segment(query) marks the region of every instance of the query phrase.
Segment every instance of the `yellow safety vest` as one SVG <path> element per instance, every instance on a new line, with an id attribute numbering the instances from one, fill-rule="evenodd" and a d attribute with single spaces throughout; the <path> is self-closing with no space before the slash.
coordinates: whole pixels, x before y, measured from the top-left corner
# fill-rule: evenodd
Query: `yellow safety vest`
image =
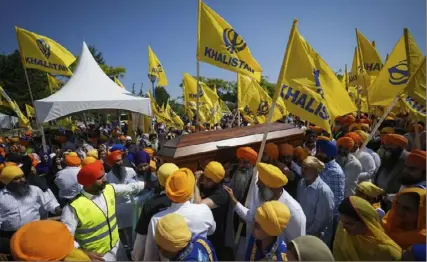
<path id="1" fill-rule="evenodd" d="M 90 199 L 82 194 L 77 195 L 70 204 L 74 209 L 79 221 L 74 237 L 77 243 L 84 249 L 93 252 L 104 254 L 108 252 L 117 244 L 119 237 L 115 207 L 115 191 L 112 185 L 107 184 L 102 194 L 107 205 L 107 215 Z"/>

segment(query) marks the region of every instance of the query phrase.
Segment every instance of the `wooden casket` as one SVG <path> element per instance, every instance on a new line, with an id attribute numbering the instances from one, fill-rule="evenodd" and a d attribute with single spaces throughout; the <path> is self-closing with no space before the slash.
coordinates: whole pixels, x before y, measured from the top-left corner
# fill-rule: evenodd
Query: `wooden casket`
<path id="1" fill-rule="evenodd" d="M 169 162 L 174 163 L 180 167 L 186 167 L 194 171 L 203 169 L 206 164 L 213 160 L 221 162 L 237 161 L 236 154 L 237 148 L 243 146 L 249 146 L 259 151 L 264 131 L 269 130 L 266 143 L 271 142 L 278 144 L 289 143 L 295 146 L 300 146 L 303 142 L 304 134 L 302 130 L 290 124 L 278 123 L 271 123 L 269 124 L 257 125 L 253 126 L 233 128 L 215 131 L 209 131 L 180 136 L 166 142 L 161 148 L 158 153 L 161 163 Z"/>

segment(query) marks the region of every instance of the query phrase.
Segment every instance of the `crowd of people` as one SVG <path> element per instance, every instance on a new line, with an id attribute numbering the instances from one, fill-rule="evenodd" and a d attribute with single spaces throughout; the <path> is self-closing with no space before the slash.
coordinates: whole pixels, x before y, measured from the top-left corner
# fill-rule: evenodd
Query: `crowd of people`
<path id="1" fill-rule="evenodd" d="M 65 133 L 47 136 L 48 146 L 45 153 L 40 140 L 29 131 L 19 137 L 4 137 L 0 139 L 0 260 L 20 260 L 111 261 L 119 260 L 150 261 L 223 261 L 238 260 L 253 261 L 353 261 L 426 260 L 426 145 L 424 124 L 411 122 L 406 116 L 391 113 L 382 124 L 377 134 L 370 138 L 369 133 L 374 124 L 366 115 L 356 116 L 350 114 L 336 119 L 332 133 L 290 117 L 286 121 L 304 129 L 304 144 L 298 145 L 293 141 L 283 144 L 267 143 L 259 164 L 257 152 L 250 146 L 238 147 L 234 156 L 227 162 L 210 161 L 202 170 L 193 170 L 170 163 L 163 163 L 156 154 L 165 141 L 179 135 L 230 128 L 237 125 L 232 117 L 225 117 L 218 126 L 186 124 L 182 133 L 172 129 L 157 128 L 158 133 L 149 135 L 124 136 L 120 128 L 105 125 L 89 127 L 79 134 Z"/>

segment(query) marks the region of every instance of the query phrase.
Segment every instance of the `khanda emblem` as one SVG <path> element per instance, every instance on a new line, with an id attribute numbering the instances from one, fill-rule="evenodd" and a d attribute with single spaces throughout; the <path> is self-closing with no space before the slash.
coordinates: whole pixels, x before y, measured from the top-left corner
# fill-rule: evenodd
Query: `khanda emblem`
<path id="1" fill-rule="evenodd" d="M 264 116 L 268 114 L 269 110 L 269 106 L 267 101 L 261 101 L 258 107 L 257 111 L 257 115 L 260 116 Z"/>
<path id="2" fill-rule="evenodd" d="M 158 64 L 157 68 L 157 72 L 160 72 L 158 73 L 163 72 L 162 65 L 160 64 Z"/>
<path id="3" fill-rule="evenodd" d="M 227 49 L 230 53 L 230 54 L 237 53 L 245 49 L 247 45 L 246 43 L 240 35 L 232 28 L 225 28 L 223 32 L 223 39 Z"/>
<path id="4" fill-rule="evenodd" d="M 318 70 L 314 69 L 313 74 L 314 74 L 314 78 L 316 87 L 316 92 L 320 94 L 321 96 L 323 100 L 324 98 L 324 93 L 320 83 L 320 70 Z"/>
<path id="5" fill-rule="evenodd" d="M 50 49 L 50 48 L 49 44 L 43 39 L 37 39 L 36 42 L 38 47 L 43 54 L 48 60 L 51 54 Z"/>
<path id="6" fill-rule="evenodd" d="M 389 83 L 393 85 L 400 85 L 404 84 L 408 81 L 409 77 L 407 60 L 406 59 L 399 62 L 395 65 L 389 68 L 388 67 L 389 77 Z"/>

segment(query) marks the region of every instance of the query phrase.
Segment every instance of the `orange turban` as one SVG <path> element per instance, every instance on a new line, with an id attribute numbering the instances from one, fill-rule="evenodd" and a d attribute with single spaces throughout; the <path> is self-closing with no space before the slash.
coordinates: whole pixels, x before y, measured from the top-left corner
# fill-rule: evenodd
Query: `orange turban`
<path id="1" fill-rule="evenodd" d="M 255 165 L 257 160 L 258 155 L 257 152 L 250 147 L 241 147 L 237 149 L 237 158 L 240 159 L 244 159 L 249 161 L 253 165 Z"/>
<path id="2" fill-rule="evenodd" d="M 299 146 L 294 149 L 294 153 L 295 159 L 296 157 L 299 161 L 303 162 L 307 157 L 311 155 L 312 154 L 305 149 Z"/>
<path id="3" fill-rule="evenodd" d="M 415 149 L 411 151 L 407 158 L 405 163 L 406 165 L 419 168 L 425 171 L 426 169 L 426 151 L 421 150 L 417 149 Z"/>
<path id="4" fill-rule="evenodd" d="M 149 147 L 148 148 L 144 148 L 144 150 L 142 150 L 151 156 L 149 157 L 153 157 L 155 154 L 155 153 L 154 149 L 153 149 Z"/>
<path id="5" fill-rule="evenodd" d="M 325 136 L 318 136 L 317 139 L 319 140 L 323 140 L 330 141 L 330 138 Z"/>
<path id="6" fill-rule="evenodd" d="M 366 124 L 370 125 L 371 123 L 372 122 L 368 119 L 362 119 L 361 118 L 360 123 L 365 124 Z"/>
<path id="7" fill-rule="evenodd" d="M 120 137 L 120 141 L 122 141 L 122 142 L 126 140 L 126 137 L 122 135 Z"/>
<path id="8" fill-rule="evenodd" d="M 194 191 L 195 183 L 195 178 L 193 173 L 190 169 L 186 168 L 181 168 L 170 175 L 167 179 L 165 185 L 165 190 L 166 194 L 170 200 L 176 203 L 183 203 L 189 200 L 192 196 Z"/>
<path id="9" fill-rule="evenodd" d="M 40 220 L 27 223 L 18 229 L 11 239 L 10 244 L 11 252 L 15 260 L 34 261 L 60 261 L 67 257 L 74 250 L 74 237 L 63 223 L 51 220 Z"/>
<path id="10" fill-rule="evenodd" d="M 354 139 L 352 140 L 356 143 L 362 144 L 363 143 L 363 139 L 360 136 L 360 135 L 355 132 L 350 132 L 346 134 L 345 137 L 350 137 L 348 138 Z"/>
<path id="11" fill-rule="evenodd" d="M 283 144 L 279 145 L 279 152 L 281 156 L 293 156 L 294 154 L 294 149 L 292 145 L 285 143 L 287 144 Z"/>
<path id="12" fill-rule="evenodd" d="M 277 160 L 279 156 L 279 149 L 277 145 L 273 143 L 269 143 L 265 145 L 265 150 L 264 150 L 267 156 L 273 160 Z"/>
<path id="13" fill-rule="evenodd" d="M 349 126 L 355 122 L 356 121 L 355 117 L 351 115 L 347 115 L 345 118 L 344 123 L 344 125 Z"/>
<path id="14" fill-rule="evenodd" d="M 75 152 L 71 152 L 65 157 L 65 161 L 67 165 L 68 166 L 77 167 L 81 165 L 81 160 L 79 156 Z"/>
<path id="15" fill-rule="evenodd" d="M 335 122 L 338 122 L 342 124 L 345 122 L 345 117 L 343 116 L 339 116 L 335 118 Z"/>
<path id="16" fill-rule="evenodd" d="M 337 146 L 339 147 L 343 147 L 349 149 L 353 149 L 355 144 L 355 142 L 352 138 L 348 137 L 342 137 L 337 140 Z"/>
<path id="17" fill-rule="evenodd" d="M 323 129 L 321 127 L 317 126 L 312 126 L 308 128 L 310 129 L 317 134 L 321 134 L 323 131 Z"/>
<path id="18" fill-rule="evenodd" d="M 112 167 L 118 160 L 122 160 L 122 152 L 119 150 L 117 150 L 112 152 L 107 156 L 107 160 L 106 161 L 108 165 Z"/>
<path id="19" fill-rule="evenodd" d="M 384 143 L 387 145 L 394 145 L 398 146 L 402 148 L 406 148 L 408 144 L 408 140 L 404 136 L 396 134 L 388 134 L 386 139 L 384 139 Z"/>

